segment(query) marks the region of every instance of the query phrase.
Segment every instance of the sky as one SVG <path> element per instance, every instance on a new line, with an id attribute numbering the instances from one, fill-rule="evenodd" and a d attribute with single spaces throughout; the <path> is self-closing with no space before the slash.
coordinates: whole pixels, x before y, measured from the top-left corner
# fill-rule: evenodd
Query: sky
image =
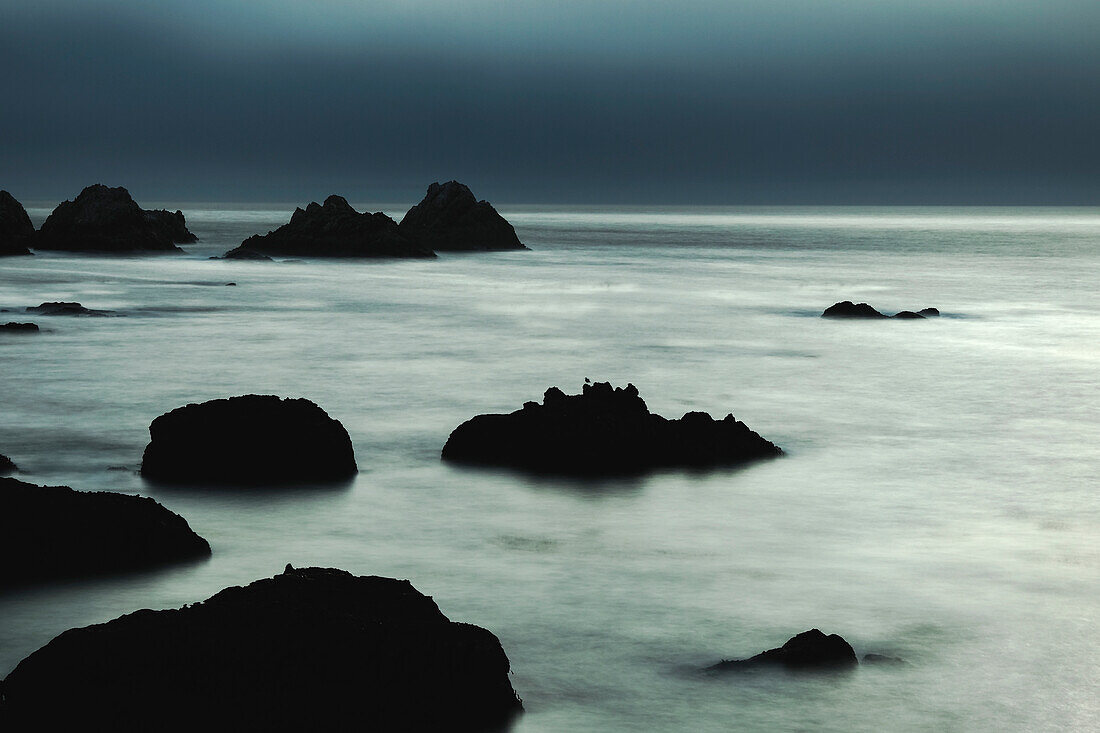
<path id="1" fill-rule="evenodd" d="M 431 181 L 458 179 L 492 202 L 605 204 L 1100 204 L 1100 3 L 1095 0 L 584 0 L 186 0 L 0 0 L 0 186 L 22 199 L 69 199 L 91 182 L 127 186 L 140 200 L 304 202 L 339 193 L 354 201 L 416 201 Z"/>

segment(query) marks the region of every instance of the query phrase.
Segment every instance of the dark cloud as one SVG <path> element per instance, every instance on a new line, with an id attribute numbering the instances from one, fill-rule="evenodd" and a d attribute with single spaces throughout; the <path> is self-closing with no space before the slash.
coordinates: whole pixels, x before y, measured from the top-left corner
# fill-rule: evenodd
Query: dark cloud
<path id="1" fill-rule="evenodd" d="M 1100 200 L 1100 86 L 1099 11 L 1090 3 L 1055 3 L 1039 9 L 1010 3 L 924 7 L 878 2 L 764 4 L 608 2 L 595 11 L 579 3 L 409 2 L 390 12 L 340 0 L 167 4 L 52 2 L 0 12 L 0 68 L 5 68 L 0 125 L 0 185 L 28 198 L 64 198 L 93 180 L 129 185 L 147 198 L 307 199 L 338 191 L 358 200 L 413 200 L 431 180 L 456 177 L 497 201 L 639 201 L 719 203 L 849 202 L 1095 203 Z"/>

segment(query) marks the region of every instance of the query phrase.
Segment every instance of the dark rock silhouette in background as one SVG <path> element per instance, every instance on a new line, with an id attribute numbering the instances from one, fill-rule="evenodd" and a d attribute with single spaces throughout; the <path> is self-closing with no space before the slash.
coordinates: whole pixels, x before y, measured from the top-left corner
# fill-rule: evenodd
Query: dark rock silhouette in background
<path id="1" fill-rule="evenodd" d="M 878 311 L 867 303 L 854 303 L 850 301 L 842 301 L 831 306 L 824 311 L 821 317 L 842 319 L 846 318 L 855 319 L 886 319 L 891 317 Z M 929 317 L 936 317 L 941 314 L 937 308 L 926 308 L 917 312 L 909 311 L 902 311 L 895 314 L 892 318 L 904 319 L 921 319 Z"/>
<path id="2" fill-rule="evenodd" d="M 293 569 L 289 564 L 283 574 L 221 591 L 205 601 L 175 610 L 141 610 L 99 625 L 69 630 L 23 660 L 3 681 L 0 725 L 28 725 L 37 730 L 103 730 L 257 730 L 476 731 L 498 729 L 523 709 L 509 679 L 510 663 L 497 637 L 481 627 L 449 621 L 431 598 L 420 593 L 406 580 L 354 576 L 342 570 L 317 568 Z"/>
<path id="3" fill-rule="evenodd" d="M 38 486 L 9 478 L 0 478 L 0 558 L 0 589 L 45 580 L 81 577 L 151 568 L 211 555 L 208 542 L 191 530 L 186 520 L 151 499 L 112 492 L 79 492 L 67 487 Z"/>
<path id="4" fill-rule="evenodd" d="M 180 252 L 174 243 L 195 241 L 195 237 L 186 228 L 183 215 L 180 211 L 172 213 L 162 210 L 148 211 L 141 209 L 124 187 L 109 188 L 100 183 L 86 188 L 72 201 L 66 201 L 58 205 L 42 225 L 35 239 L 34 248 L 44 250 L 62 250 L 97 253 L 128 253 L 146 251 Z"/>
<path id="5" fill-rule="evenodd" d="M 38 306 L 28 307 L 24 310 L 28 313 L 32 313 L 51 316 L 105 316 L 109 314 L 109 311 L 89 309 L 76 302 L 45 302 Z"/>
<path id="6" fill-rule="evenodd" d="M 37 333 L 40 329 L 36 324 L 32 323 L 8 322 L 4 324 L 0 324 L 0 331 L 8 332 L 27 333 Z"/>
<path id="7" fill-rule="evenodd" d="M 479 415 L 457 427 L 451 434 L 441 453 L 443 460 L 474 464 L 503 466 L 550 474 L 635 474 L 661 468 L 703 468 L 733 465 L 756 459 L 780 455 L 782 450 L 730 415 L 716 422 L 708 413 L 690 412 L 675 421 L 651 413 L 633 385 L 615 389 L 608 383 L 585 384 L 581 395 L 567 395 L 554 386 L 546 390 L 542 404 L 527 402 L 522 409 L 512 413 Z"/>
<path id="8" fill-rule="evenodd" d="M 145 449 L 141 470 L 143 477 L 163 483 L 197 483 L 243 485 L 278 485 L 346 480 L 357 472 L 351 441 L 344 427 L 313 402 L 305 399 L 284 399 L 269 395 L 247 395 L 183 406 L 156 418 L 150 426 L 151 441 Z"/>
<path id="9" fill-rule="evenodd" d="M 715 671 L 732 671 L 771 666 L 777 666 L 791 671 L 812 670 L 843 669 L 854 668 L 859 664 L 853 648 L 841 637 L 835 634 L 827 635 L 815 628 L 797 635 L 789 640 L 780 648 L 771 649 L 744 660 L 724 660 L 708 669 Z"/>
<path id="10" fill-rule="evenodd" d="M 25 209 L 9 192 L 0 190 L 0 256 L 27 255 L 33 254 L 28 249 L 35 235 L 35 229 Z"/>
<path id="11" fill-rule="evenodd" d="M 434 252 L 400 231 L 396 222 L 382 213 L 359 213 L 341 196 L 331 195 L 322 205 L 312 202 L 305 209 L 297 208 L 288 223 L 265 235 L 255 235 L 247 239 L 237 248 L 226 253 L 227 259 L 256 258 L 252 255 L 366 258 L 389 257 L 435 257 Z"/>
<path id="12" fill-rule="evenodd" d="M 18 468 L 12 460 L 6 456 L 0 454 L 0 476 L 9 474 L 19 470 Z"/>
<path id="13" fill-rule="evenodd" d="M 267 261 L 272 261 L 272 258 L 259 252 L 248 249 L 244 249 L 242 245 L 236 248 L 227 252 L 221 257 L 212 257 L 209 259 L 231 259 L 244 260 Z"/>
<path id="14" fill-rule="evenodd" d="M 437 251 L 454 250 L 498 250 L 527 249 L 519 240 L 512 226 L 486 201 L 478 201 L 467 186 L 454 181 L 443 184 L 435 183 L 430 185 L 423 200 L 407 212 L 400 224 L 401 231 L 426 247 Z"/>

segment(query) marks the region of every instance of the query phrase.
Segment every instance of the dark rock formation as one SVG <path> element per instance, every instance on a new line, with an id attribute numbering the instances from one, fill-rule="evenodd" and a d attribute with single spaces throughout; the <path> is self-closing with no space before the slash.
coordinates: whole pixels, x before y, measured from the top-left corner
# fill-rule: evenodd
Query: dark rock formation
<path id="1" fill-rule="evenodd" d="M 256 259 L 255 255 L 366 258 L 391 257 L 435 257 L 433 251 L 408 237 L 391 218 L 382 213 L 360 213 L 354 210 L 342 196 L 328 196 L 323 205 L 312 202 L 305 209 L 297 208 L 288 223 L 265 235 L 255 235 L 247 239 L 237 248 L 226 253 L 228 259 Z"/>
<path id="2" fill-rule="evenodd" d="M 817 628 L 801 633 L 790 639 L 780 648 L 771 649 L 744 660 L 725 660 L 709 668 L 714 671 L 726 671 L 741 670 L 769 666 L 777 666 L 790 670 L 814 670 L 855 668 L 858 664 L 858 660 L 851 646 L 843 638 L 836 634 L 826 635 Z"/>
<path id="3" fill-rule="evenodd" d="M 32 323 L 8 322 L 4 324 L 0 324 L 0 331 L 5 332 L 17 332 L 25 333 L 38 332 L 40 329 L 36 324 Z"/>
<path id="4" fill-rule="evenodd" d="M 423 200 L 407 212 L 400 224 L 401 231 L 430 249 L 437 250 L 496 250 L 527 249 L 519 240 L 512 226 L 486 201 L 477 201 L 468 187 L 454 180 L 444 184 L 432 183 Z"/>
<path id="5" fill-rule="evenodd" d="M 891 318 L 875 309 L 865 302 L 856 304 L 850 301 L 842 301 L 831 306 L 824 311 L 821 317 L 826 318 L 880 319 Z M 935 308 L 926 308 L 917 312 L 905 310 L 895 314 L 892 318 L 902 319 L 921 319 L 939 316 L 940 312 Z"/>
<path id="6" fill-rule="evenodd" d="M 0 454 L 0 475 L 7 475 L 16 471 L 18 471 L 18 468 L 12 460 L 6 456 Z"/>
<path id="7" fill-rule="evenodd" d="M 110 492 L 79 492 L 67 487 L 44 487 L 4 477 L 0 482 L 0 557 L 5 558 L 0 568 L 0 589 L 43 580 L 78 577 L 150 568 L 184 560 L 210 556 L 210 547 L 206 541 L 192 531 L 185 520 L 152 499 Z"/>
<path id="8" fill-rule="evenodd" d="M 924 316 L 916 312 L 905 310 L 897 313 L 892 317 L 902 319 L 924 319 Z"/>
<path id="9" fill-rule="evenodd" d="M 917 313 L 927 318 L 932 317 L 938 317 L 941 315 L 939 310 L 934 307 L 930 307 L 922 309 Z"/>
<path id="10" fill-rule="evenodd" d="M 210 257 L 211 260 L 230 259 L 264 261 L 273 261 L 271 257 L 252 250 L 245 249 L 241 246 L 227 252 L 222 257 Z"/>
<path id="11" fill-rule="evenodd" d="M 28 249 L 35 234 L 34 228 L 29 216 L 22 205 L 7 191 L 0 190 L 0 256 L 21 255 L 28 255 L 32 254 Z"/>
<path id="12" fill-rule="evenodd" d="M 183 406 L 156 418 L 150 426 L 151 441 L 145 450 L 140 473 L 148 479 L 168 483 L 199 483 L 241 485 L 281 485 L 311 482 L 328 482 L 348 479 L 357 472 L 351 441 L 344 427 L 313 402 L 305 399 L 281 399 L 276 396 L 247 395 Z"/>
<path id="13" fill-rule="evenodd" d="M 110 313 L 107 311 L 89 309 L 76 302 L 46 302 L 37 306 L 25 308 L 27 313 L 32 313 L 53 316 L 105 316 Z"/>
<path id="14" fill-rule="evenodd" d="M 146 251 L 180 251 L 174 243 L 195 241 L 194 237 L 186 228 L 181 212 L 147 211 L 140 208 L 124 187 L 111 188 L 98 184 L 84 189 L 76 199 L 59 204 L 42 225 L 35 240 L 35 249 L 90 252 L 123 253 Z"/>
<path id="15" fill-rule="evenodd" d="M 863 656 L 862 660 L 862 664 L 890 666 L 908 666 L 908 662 L 898 657 L 891 656 L 873 653 L 868 653 Z"/>
<path id="16" fill-rule="evenodd" d="M 174 610 L 141 610 L 98 625 L 66 631 L 22 661 L 3 682 L 0 724 L 38 730 L 272 730 L 475 731 L 499 729 L 523 708 L 509 680 L 510 663 L 497 637 L 481 627 L 449 621 L 431 598 L 420 593 L 406 580 L 354 576 L 340 569 L 295 569 L 288 565 L 283 574 L 221 591 L 205 601 Z"/>
<path id="17" fill-rule="evenodd" d="M 441 453 L 444 460 L 475 464 L 504 466 L 551 474 L 635 474 L 666 467 L 699 468 L 734 465 L 755 459 L 778 456 L 782 451 L 730 415 L 719 421 L 702 412 L 690 412 L 675 421 L 651 413 L 633 385 L 615 389 L 608 383 L 585 384 L 581 395 L 566 395 L 554 386 L 545 392 L 543 403 L 527 402 L 522 409 L 509 414 L 479 415 L 457 427 L 451 434 Z"/>

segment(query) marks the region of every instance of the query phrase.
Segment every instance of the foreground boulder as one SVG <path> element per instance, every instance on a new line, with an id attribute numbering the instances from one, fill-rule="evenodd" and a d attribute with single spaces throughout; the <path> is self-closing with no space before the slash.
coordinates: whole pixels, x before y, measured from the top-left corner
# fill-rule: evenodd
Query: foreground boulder
<path id="1" fill-rule="evenodd" d="M 149 479 L 166 483 L 201 483 L 243 485 L 278 485 L 345 480 L 356 474 L 357 470 L 350 438 L 344 427 L 313 402 L 305 399 L 284 399 L 269 395 L 248 395 L 183 406 L 156 418 L 150 426 L 151 440 L 144 452 L 141 474 Z"/>
<path id="2" fill-rule="evenodd" d="M 323 205 L 312 202 L 305 209 L 297 208 L 288 223 L 265 235 L 255 235 L 247 239 L 237 248 L 226 253 L 226 259 L 258 259 L 264 256 L 297 256 L 363 258 L 392 257 L 435 257 L 435 252 L 410 238 L 398 228 L 398 224 L 383 213 L 358 213 L 342 196 L 328 196 Z"/>
<path id="3" fill-rule="evenodd" d="M 124 187 L 111 188 L 98 184 L 85 188 L 76 199 L 59 204 L 45 221 L 37 234 L 34 245 L 35 249 L 111 253 L 125 253 L 146 251 L 180 252 L 174 243 L 195 241 L 195 237 L 187 230 L 182 212 L 147 211 L 140 208 Z"/>
<path id="4" fill-rule="evenodd" d="M 32 333 L 40 331 L 40 329 L 35 323 L 8 322 L 0 325 L 0 332 Z"/>
<path id="5" fill-rule="evenodd" d="M 28 313 L 53 316 L 105 316 L 109 315 L 109 311 L 89 309 L 76 302 L 44 302 L 38 306 L 28 307 L 24 310 Z"/>
<path id="6" fill-rule="evenodd" d="M 822 318 L 881 319 L 891 318 L 866 303 L 854 303 L 850 301 L 842 301 L 831 306 L 822 313 Z M 925 308 L 919 311 L 901 311 L 891 317 L 901 319 L 921 319 L 929 317 L 936 317 L 941 314 L 937 308 Z"/>
<path id="7" fill-rule="evenodd" d="M 12 460 L 6 456 L 0 454 L 0 476 L 12 473 L 18 470 L 18 468 Z"/>
<path id="8" fill-rule="evenodd" d="M 58 730 L 77 722 L 73 730 L 255 730 L 476 731 L 498 729 L 523 708 L 509 680 L 510 663 L 496 636 L 481 627 L 448 621 L 431 598 L 420 593 L 406 580 L 354 576 L 342 570 L 317 568 L 293 569 L 288 565 L 284 574 L 221 591 L 205 601 L 175 610 L 141 610 L 99 625 L 69 630 L 23 660 L 3 681 L 0 724 L 28 725 L 37 730 Z"/>
<path id="9" fill-rule="evenodd" d="M 32 255 L 28 248 L 35 235 L 35 229 L 24 207 L 8 191 L 0 190 L 0 256 L 23 255 Z"/>
<path id="10" fill-rule="evenodd" d="M 554 386 L 545 392 L 542 405 L 530 401 L 514 413 L 479 415 L 454 429 L 442 451 L 443 460 L 474 464 L 506 466 L 542 473 L 561 474 L 635 474 L 661 468 L 702 468 L 733 465 L 756 459 L 780 455 L 782 450 L 730 415 L 715 421 L 708 413 L 690 412 L 675 421 L 651 413 L 633 385 L 615 389 L 608 383 L 585 384 L 581 395 L 567 395 Z"/>
<path id="11" fill-rule="evenodd" d="M 794 671 L 809 670 L 848 669 L 856 667 L 859 663 L 854 651 L 848 642 L 838 635 L 834 634 L 827 635 L 815 628 L 797 635 L 789 640 L 780 648 L 771 649 L 744 660 L 725 660 L 709 668 L 713 671 L 731 671 L 774 666 Z"/>
<path id="12" fill-rule="evenodd" d="M 210 556 L 208 542 L 191 530 L 186 520 L 151 499 L 112 492 L 79 492 L 67 487 L 38 486 L 9 478 L 0 478 L 0 555 L 4 560 L 0 567 L 0 590 L 27 583 L 60 578 L 71 578 L 151 568 L 185 560 Z"/>
<path id="13" fill-rule="evenodd" d="M 423 200 L 407 212 L 400 224 L 401 231 L 432 250 L 496 250 L 527 249 L 519 240 L 513 227 L 486 201 L 478 201 L 467 186 L 455 181 L 444 183 L 432 183 Z"/>

